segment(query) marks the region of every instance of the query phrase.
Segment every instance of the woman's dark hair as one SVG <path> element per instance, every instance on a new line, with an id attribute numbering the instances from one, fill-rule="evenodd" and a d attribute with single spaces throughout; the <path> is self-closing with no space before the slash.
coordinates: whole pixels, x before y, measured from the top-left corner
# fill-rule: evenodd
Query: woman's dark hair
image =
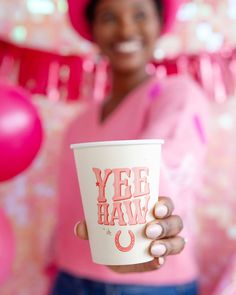
<path id="1" fill-rule="evenodd" d="M 86 12 L 86 18 L 90 25 L 92 25 L 94 21 L 95 17 L 95 11 L 96 7 L 100 1 L 101 0 L 90 0 L 86 8 L 85 14 Z M 163 4 L 163 0 L 153 0 L 156 6 L 157 12 L 162 22 L 163 18 L 163 11 L 164 9 Z"/>

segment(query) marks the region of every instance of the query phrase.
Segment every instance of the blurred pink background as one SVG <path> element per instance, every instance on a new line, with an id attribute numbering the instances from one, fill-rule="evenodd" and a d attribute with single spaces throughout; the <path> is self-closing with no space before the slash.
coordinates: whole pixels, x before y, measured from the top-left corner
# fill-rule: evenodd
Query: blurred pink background
<path id="1" fill-rule="evenodd" d="M 53 259 L 54 247 L 52 242 L 56 223 L 56 181 L 61 139 L 67 125 L 82 109 L 83 100 L 89 98 L 91 91 L 95 92 L 97 99 L 102 99 L 106 86 L 106 78 L 105 65 L 96 59 L 96 48 L 77 35 L 68 21 L 66 0 L 0 0 L 0 81 L 12 85 L 19 85 L 30 93 L 33 104 L 38 110 L 44 130 L 44 141 L 38 154 L 29 168 L 16 177 L 4 182 L 0 182 L 0 208 L 10 224 L 14 237 L 14 257 L 10 267 L 0 281 L 0 295 L 47 295 L 56 269 Z M 198 205 L 196 209 L 198 217 L 197 229 L 200 237 L 197 255 L 201 271 L 201 295 L 236 295 L 236 219 L 235 215 L 236 205 L 235 185 L 236 181 L 236 43 L 236 0 L 185 1 L 178 14 L 178 20 L 173 33 L 166 36 L 158 42 L 154 55 L 154 61 L 149 70 L 161 76 L 179 73 L 188 73 L 199 82 L 208 95 L 211 107 L 210 128 L 210 138 L 204 174 L 204 185 L 199 190 Z"/>

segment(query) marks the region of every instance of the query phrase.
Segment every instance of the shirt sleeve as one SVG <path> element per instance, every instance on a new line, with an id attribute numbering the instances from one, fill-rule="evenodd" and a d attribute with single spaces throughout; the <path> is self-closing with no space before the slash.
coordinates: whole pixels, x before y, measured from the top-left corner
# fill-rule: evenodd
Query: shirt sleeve
<path id="1" fill-rule="evenodd" d="M 141 135 L 141 139 L 164 139 L 165 142 L 162 148 L 162 161 L 160 187 L 160 195 L 165 195 L 169 196 L 179 203 L 179 199 L 186 199 L 194 190 L 199 184 L 201 180 L 202 165 L 206 148 L 206 124 L 208 120 L 208 100 L 199 86 L 188 77 L 172 77 L 162 84 L 159 92 L 156 96 L 149 104 L 147 117 L 148 121 Z"/>

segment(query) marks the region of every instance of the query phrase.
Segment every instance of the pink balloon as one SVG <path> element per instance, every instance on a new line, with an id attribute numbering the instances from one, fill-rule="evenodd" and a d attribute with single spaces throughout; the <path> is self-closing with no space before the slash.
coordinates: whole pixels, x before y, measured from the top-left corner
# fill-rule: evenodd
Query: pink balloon
<path id="1" fill-rule="evenodd" d="M 30 97 L 19 88 L 4 85 L 0 83 L 0 168 L 0 181 L 4 181 L 10 179 L 25 170 L 31 163 L 39 150 L 42 140 L 42 128 L 40 119 L 34 106 L 30 101 Z"/>
<path id="2" fill-rule="evenodd" d="M 11 225 L 9 221 L 2 210 L 0 208 L 0 267 L 0 284 L 4 283 L 11 273 L 15 252 L 15 244 L 14 237 Z"/>

